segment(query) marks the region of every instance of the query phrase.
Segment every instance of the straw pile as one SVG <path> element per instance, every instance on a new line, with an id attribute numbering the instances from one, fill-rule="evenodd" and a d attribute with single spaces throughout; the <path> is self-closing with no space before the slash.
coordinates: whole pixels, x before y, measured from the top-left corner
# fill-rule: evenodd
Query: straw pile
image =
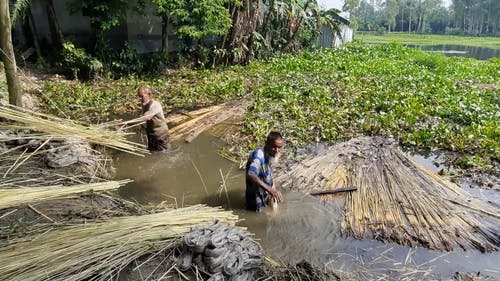
<path id="1" fill-rule="evenodd" d="M 112 217 L 149 214 L 152 211 L 144 207 L 137 204 L 118 197 L 109 195 L 105 193 L 87 193 L 70 197 L 58 198 L 44 201 L 0 210 L 0 248 L 8 245 L 10 240 L 31 235 L 39 234 L 47 231 L 72 225 L 85 224 L 93 220 L 97 220 L 108 219 Z"/>
<path id="2" fill-rule="evenodd" d="M 60 118 L 53 116 L 35 112 L 11 105 L 0 106 L 0 130 L 26 130 L 40 132 L 26 138 L 30 139 L 47 140 L 77 138 L 90 143 L 137 155 L 142 155 L 148 153 L 144 145 L 129 141 L 126 138 L 127 133 L 121 130 L 110 130 L 109 127 L 117 126 L 122 123 L 117 121 L 98 125 L 91 125 Z"/>
<path id="3" fill-rule="evenodd" d="M 0 250 L 0 276 L 6 280 L 94 280 L 107 280 L 116 278 L 121 269 L 132 261 L 145 254 L 173 246 L 178 239 L 188 233 L 192 227 L 199 225 L 208 225 L 215 219 L 234 225 L 238 219 L 236 215 L 218 208 L 213 208 L 200 205 L 154 214 L 141 216 L 123 217 L 101 222 L 72 227 L 60 230 L 56 230 L 37 236 L 30 240 L 22 240 Z"/>
<path id="4" fill-rule="evenodd" d="M 212 127 L 229 119 L 234 119 L 243 116 L 246 109 L 246 103 L 243 101 L 234 101 L 187 113 L 174 115 L 167 118 L 167 122 L 172 127 L 170 130 L 171 138 L 173 141 L 182 139 L 187 142 L 192 142 L 198 135 Z"/>
<path id="5" fill-rule="evenodd" d="M 100 150 L 93 149 L 89 144 L 77 139 L 57 140 L 37 140 L 38 134 L 32 132 L 8 130 L 10 131 L 0 131 L 0 179 L 1 177 L 0 188 L 13 188 L 20 187 L 65 184 L 63 185 L 83 183 L 86 182 L 100 181 L 104 178 L 111 178 L 113 171 L 111 167 L 112 162 L 110 158 L 102 154 Z"/>
<path id="6" fill-rule="evenodd" d="M 104 191 L 115 190 L 131 181 L 129 180 L 124 180 L 120 181 L 112 181 L 70 186 L 51 186 L 32 188 L 0 189 L 0 209 L 12 207 L 25 204 L 38 202 L 58 198 L 90 192 Z"/>
<path id="7" fill-rule="evenodd" d="M 275 174 L 281 175 L 275 180 L 284 187 L 308 193 L 315 191 L 332 190 L 340 188 L 357 188 L 357 191 L 341 194 L 345 200 L 344 215 L 341 225 L 342 234 L 360 239 L 370 233 L 373 238 L 385 241 L 392 241 L 404 245 L 412 246 L 419 245 L 427 248 L 451 251 L 456 244 L 464 249 L 477 249 L 486 252 L 498 250 L 500 243 L 500 214 L 498 206 L 490 205 L 473 198 L 454 184 L 443 180 L 409 160 L 393 144 L 381 139 L 362 137 L 305 155 L 301 161 L 292 163 Z M 332 200 L 340 195 L 322 195 L 323 200 Z"/>

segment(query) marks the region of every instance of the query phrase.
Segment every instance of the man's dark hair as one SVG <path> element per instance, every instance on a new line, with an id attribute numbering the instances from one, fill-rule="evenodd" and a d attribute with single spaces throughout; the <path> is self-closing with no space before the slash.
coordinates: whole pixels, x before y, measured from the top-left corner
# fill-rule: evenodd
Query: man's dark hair
<path id="1" fill-rule="evenodd" d="M 283 139 L 282 135 L 279 132 L 275 131 L 271 131 L 268 135 L 266 140 L 266 144 L 271 144 L 275 142 L 275 140 L 282 139 Z"/>

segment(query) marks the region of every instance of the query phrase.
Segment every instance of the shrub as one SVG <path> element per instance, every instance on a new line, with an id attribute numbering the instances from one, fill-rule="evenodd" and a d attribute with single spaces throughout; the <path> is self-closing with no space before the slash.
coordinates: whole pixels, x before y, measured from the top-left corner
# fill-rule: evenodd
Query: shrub
<path id="1" fill-rule="evenodd" d="M 446 63 L 446 58 L 443 56 L 438 55 L 434 54 L 420 53 L 419 54 L 415 54 L 414 62 L 418 65 L 424 66 L 428 68 L 430 70 L 435 70 L 439 68 L 444 66 Z"/>
<path id="2" fill-rule="evenodd" d="M 97 59 L 90 55 L 82 48 L 78 48 L 71 42 L 68 41 L 63 43 L 62 59 L 61 66 L 65 72 L 70 72 L 73 78 L 78 79 L 88 79 L 93 78 L 99 73 L 103 70 L 103 64 Z"/>

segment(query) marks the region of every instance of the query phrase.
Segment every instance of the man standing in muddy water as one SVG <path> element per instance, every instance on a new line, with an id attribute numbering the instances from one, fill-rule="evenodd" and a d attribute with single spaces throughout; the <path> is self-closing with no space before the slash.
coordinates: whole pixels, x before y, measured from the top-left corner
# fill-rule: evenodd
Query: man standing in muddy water
<path id="1" fill-rule="evenodd" d="M 273 199 L 279 202 L 282 200 L 282 194 L 277 190 L 273 184 L 271 163 L 272 164 L 276 163 L 279 158 L 281 150 L 284 144 L 283 138 L 279 132 L 272 131 L 268 134 L 264 148 L 257 148 L 249 156 L 246 166 L 246 209 L 258 212 L 269 203 L 269 199 Z"/>
<path id="2" fill-rule="evenodd" d="M 148 150 L 153 151 L 164 151 L 170 147 L 170 138 L 167 124 L 166 123 L 162 106 L 158 101 L 153 100 L 153 94 L 150 88 L 142 86 L 137 89 L 137 94 L 142 103 L 142 114 L 139 120 L 146 122 L 146 129 L 148 145 Z"/>

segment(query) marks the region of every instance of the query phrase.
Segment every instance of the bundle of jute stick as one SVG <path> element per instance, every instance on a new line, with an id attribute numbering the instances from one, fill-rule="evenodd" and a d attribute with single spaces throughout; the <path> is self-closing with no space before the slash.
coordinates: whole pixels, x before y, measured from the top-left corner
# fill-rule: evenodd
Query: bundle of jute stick
<path id="1" fill-rule="evenodd" d="M 71 186 L 50 186 L 31 188 L 32 187 L 24 188 L 12 188 L 0 189 L 0 209 L 12 207 L 25 204 L 31 204 L 42 201 L 70 196 L 84 193 L 115 190 L 131 181 L 129 180 L 122 180 L 120 181 L 111 181 L 95 183 L 75 185 Z"/>
<path id="2" fill-rule="evenodd" d="M 341 224 L 342 234 L 362 238 L 369 234 L 376 239 L 412 246 L 419 245 L 433 249 L 450 250 L 457 245 L 465 249 L 478 249 L 482 251 L 497 251 L 500 245 L 500 213 L 498 207 L 474 198 L 456 185 L 441 178 L 407 158 L 393 143 L 381 138 L 361 137 L 329 147 L 305 153 L 299 161 L 292 162 L 280 171 L 275 172 L 278 176 L 275 180 L 284 187 L 303 192 L 319 194 L 326 190 L 349 189 L 351 191 L 333 195 L 326 192 L 321 197 L 325 200 L 334 200 L 340 196 L 345 200 L 344 215 Z"/>
<path id="3" fill-rule="evenodd" d="M 187 142 L 191 142 L 199 135 L 210 128 L 227 120 L 242 117 L 246 109 L 246 104 L 243 100 L 230 102 L 183 114 L 177 114 L 167 118 L 167 122 L 171 125 L 170 131 L 172 140 L 180 140 L 182 139 Z"/>
<path id="4" fill-rule="evenodd" d="M 0 130 L 25 130 L 39 132 L 36 134 L 32 134 L 30 138 L 40 140 L 57 140 L 71 138 L 73 139 L 78 138 L 90 143 L 97 144 L 117 150 L 137 155 L 142 155 L 149 152 L 144 145 L 133 142 L 126 139 L 126 135 L 131 134 L 119 129 L 109 129 L 114 127 L 116 128 L 123 123 L 118 121 L 93 125 L 66 119 L 59 118 L 51 115 L 35 112 L 11 105 L 0 106 Z"/>
<path id="5" fill-rule="evenodd" d="M 67 281 L 78 280 L 111 280 L 116 278 L 121 269 L 140 256 L 173 246 L 177 240 L 185 235 L 195 226 L 206 226 L 217 220 L 233 225 L 239 220 L 237 216 L 228 211 L 201 205 L 188 207 L 149 215 L 123 217 L 56 230 L 32 237 L 27 237 L 4 248 L 0 249 L 0 275 L 2 279 L 14 281 L 19 280 L 63 280 Z"/>

